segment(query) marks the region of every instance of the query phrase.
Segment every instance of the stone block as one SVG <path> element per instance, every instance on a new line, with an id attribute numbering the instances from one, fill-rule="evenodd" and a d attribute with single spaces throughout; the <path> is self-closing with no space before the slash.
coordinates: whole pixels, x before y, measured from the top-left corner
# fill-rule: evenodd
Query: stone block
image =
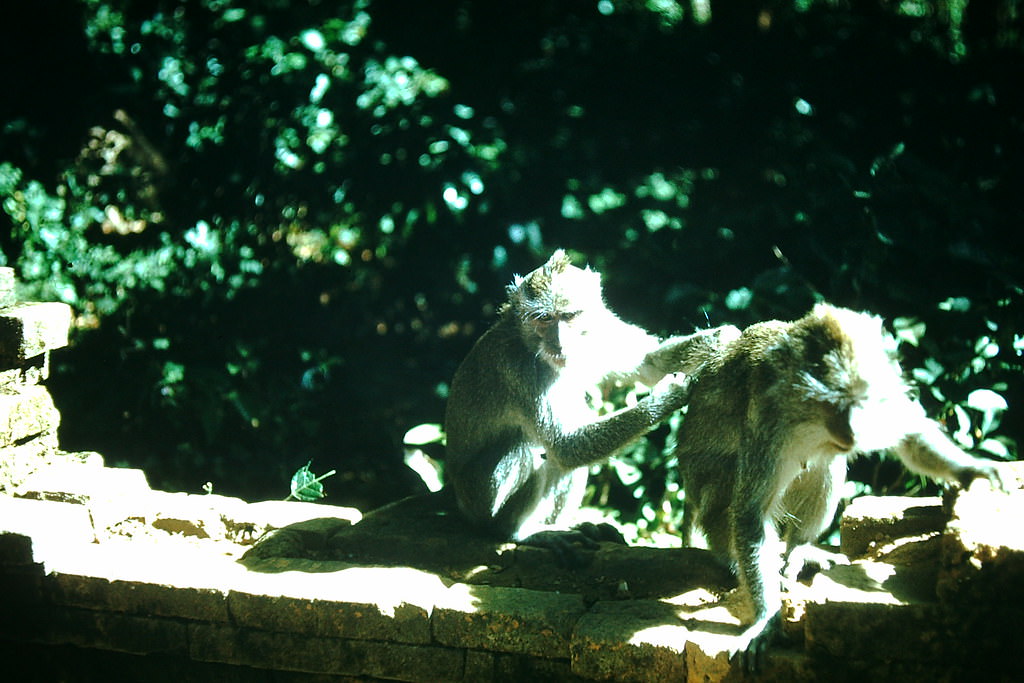
<path id="1" fill-rule="evenodd" d="M 986 601 L 1008 603 L 1020 608 L 1024 596 L 1024 527 L 1019 522 L 1024 516 L 1024 492 L 1020 487 L 1024 461 L 1005 466 L 1008 492 L 993 491 L 985 480 L 977 480 L 966 490 L 960 492 L 953 504 L 953 515 L 942 537 L 941 569 L 938 581 L 938 593 L 945 600 L 974 602 L 983 596 Z"/>
<path id="2" fill-rule="evenodd" d="M 30 475 L 20 486 L 20 496 L 34 499 L 83 504 L 95 501 L 111 500 L 122 503 L 133 499 L 142 494 L 149 494 L 150 490 L 144 472 L 140 469 L 99 467 L 89 462 L 69 461 L 52 465 Z M 98 508 L 97 518 L 106 516 Z"/>
<path id="3" fill-rule="evenodd" d="M 200 624 L 189 625 L 190 656 L 197 661 L 218 662 L 278 670 L 330 675 L 341 675 L 413 681 L 455 681 L 463 679 L 464 655 L 462 650 L 433 646 L 321 637 L 298 634 L 275 633 L 233 626 Z"/>
<path id="4" fill-rule="evenodd" d="M 440 578 L 427 572 L 405 567 L 354 567 L 331 563 L 309 564 L 304 571 L 287 571 L 271 574 L 249 572 L 228 596 L 231 613 L 237 624 L 270 631 L 293 632 L 325 636 L 425 644 L 431 642 L 431 613 L 435 600 L 447 590 Z"/>
<path id="5" fill-rule="evenodd" d="M 82 506 L 45 501 L 19 499 L 0 495 L 0 531 L 20 534 L 32 538 L 32 557 L 34 562 L 45 562 L 47 558 L 93 545 L 95 537 L 88 511 Z"/>
<path id="6" fill-rule="evenodd" d="M 854 500 L 845 510 L 840 523 L 840 548 L 843 553 L 852 558 L 864 556 L 874 546 L 886 544 L 897 538 L 942 531 L 949 516 L 943 511 L 941 497 L 930 497 L 864 496 Z"/>
<path id="7" fill-rule="evenodd" d="M 610 601 L 597 603 L 580 619 L 573 637 L 572 650 L 572 672 L 586 679 L 641 681 L 681 680 L 696 683 L 716 683 L 720 681 L 748 680 L 734 655 L 743 643 L 744 626 L 736 615 L 743 612 L 743 597 L 739 591 L 733 591 L 720 598 L 698 588 L 667 600 Z M 820 680 L 814 676 L 813 664 L 805 654 L 773 647 L 764 656 L 758 680 L 797 682 Z"/>
<path id="8" fill-rule="evenodd" d="M 635 600 L 618 602 L 599 602 L 580 618 L 572 637 L 571 653 L 572 669 L 574 673 L 588 679 L 612 679 L 632 681 L 686 680 L 686 643 L 696 635 L 681 620 L 678 607 L 656 600 Z"/>
<path id="9" fill-rule="evenodd" d="M 47 612 L 41 635 L 46 642 L 142 655 L 153 654 L 184 654 L 188 652 L 187 627 L 185 623 L 174 620 L 70 608 L 55 608 Z"/>
<path id="10" fill-rule="evenodd" d="M 16 300 L 15 285 L 16 285 L 15 278 L 14 269 L 10 267 L 0 267 L 0 309 L 5 308 L 14 304 Z"/>
<path id="11" fill-rule="evenodd" d="M 829 602 L 824 604 L 814 603 L 808 605 L 805 630 L 807 646 L 811 652 L 822 651 L 830 655 L 852 660 L 880 660 L 884 661 L 903 660 L 926 661 L 942 658 L 948 645 L 941 631 L 938 606 L 930 603 L 904 604 L 849 602 Z"/>
<path id="12" fill-rule="evenodd" d="M 805 607 L 804 628 L 805 643 L 810 653 L 820 652 L 852 660 L 927 660 L 940 656 L 945 646 L 940 631 L 940 607 L 934 599 L 934 572 L 932 567 L 905 567 L 877 562 L 858 561 L 848 565 L 838 566 L 813 577 Z"/>
<path id="13" fill-rule="evenodd" d="M 435 604 L 432 621 L 434 638 L 439 643 L 450 646 L 530 655 L 549 658 L 569 658 L 569 646 L 575 624 L 585 611 L 582 597 L 575 594 L 561 594 L 517 588 L 453 584 Z"/>
<path id="14" fill-rule="evenodd" d="M 7 447 L 44 433 L 55 433 L 59 425 L 60 417 L 51 397 L 45 387 L 38 385 L 22 387 L 19 391 L 9 394 L 0 394 L 0 448 Z"/>
<path id="15" fill-rule="evenodd" d="M 43 602 L 44 567 L 41 563 L 35 562 L 33 555 L 32 539 L 26 535 L 8 532 L 0 532 L 0 623 L 18 624 L 25 611 L 37 610 Z"/>
<path id="16" fill-rule="evenodd" d="M 4 531 L 0 531 L 0 567 L 29 566 L 34 564 L 32 552 L 32 538 L 22 534 Z"/>
<path id="17" fill-rule="evenodd" d="M 0 310 L 0 367 L 8 368 L 19 366 L 29 359 L 50 350 L 61 348 L 67 345 L 71 321 L 71 308 L 66 304 L 55 302 L 18 303 Z"/>
<path id="18" fill-rule="evenodd" d="M 228 602 L 233 619 L 237 625 L 271 632 L 315 635 L 318 631 L 318 616 L 314 606 L 315 601 L 311 599 L 290 597 L 278 595 L 260 595 L 232 591 L 228 596 Z"/>
<path id="19" fill-rule="evenodd" d="M 58 439 L 56 433 L 51 432 L 42 434 L 13 446 L 9 446 L 0 450 L 0 492 L 17 495 L 22 491 L 21 486 L 33 474 L 42 468 L 48 466 L 58 459 Z"/>
<path id="20" fill-rule="evenodd" d="M 47 351 L 26 360 L 22 363 L 15 366 L 7 368 L 0 366 L 0 392 L 11 393 L 23 386 L 42 383 L 48 379 L 50 370 L 50 355 Z"/>
<path id="21" fill-rule="evenodd" d="M 136 507 L 132 514 L 143 517 L 150 527 L 173 534 L 230 541 L 242 544 L 250 544 L 270 531 L 290 525 L 315 519 L 344 520 L 350 524 L 359 519 L 360 513 L 354 509 L 308 503 L 271 501 L 250 504 L 238 498 L 213 494 L 201 495 L 152 491 L 142 507 Z"/>
<path id="22" fill-rule="evenodd" d="M 90 576 L 53 572 L 47 579 L 47 587 L 55 604 L 101 611 L 159 617 L 170 617 L 211 622 L 227 622 L 229 617 L 225 592 L 214 589 L 153 583 L 143 580 L 122 580 L 101 576 Z"/>
<path id="23" fill-rule="evenodd" d="M 469 665 L 469 653 L 467 653 L 467 670 L 463 680 L 467 681 L 490 680 L 495 681 L 547 681 L 568 682 L 584 680 L 573 674 L 568 660 L 539 658 L 522 655 L 516 655 L 497 653 L 484 653 L 493 656 L 493 664 L 492 675 L 490 679 L 481 679 L 472 675 L 468 669 Z"/>

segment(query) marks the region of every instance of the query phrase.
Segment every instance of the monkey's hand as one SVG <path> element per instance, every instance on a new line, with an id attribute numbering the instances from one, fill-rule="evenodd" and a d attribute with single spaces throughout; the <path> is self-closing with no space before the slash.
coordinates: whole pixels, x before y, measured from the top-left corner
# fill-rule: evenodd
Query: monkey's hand
<path id="1" fill-rule="evenodd" d="M 991 463 L 979 460 L 977 464 L 966 467 L 958 474 L 959 482 L 963 488 L 967 488 L 975 479 L 987 479 L 993 490 L 997 490 L 1005 493 L 1010 492 L 1006 484 L 998 467 L 995 463 Z"/>
<path id="2" fill-rule="evenodd" d="M 661 343 L 658 348 L 646 355 L 643 363 L 638 370 L 638 379 L 646 385 L 653 387 L 666 374 L 674 372 L 683 372 L 689 375 L 695 375 L 709 361 L 719 355 L 726 346 L 740 336 L 740 330 L 731 324 L 717 328 L 702 330 L 691 335 L 672 337 Z"/>
<path id="3" fill-rule="evenodd" d="M 645 401 L 653 423 L 661 422 L 672 413 L 685 405 L 688 400 L 691 389 L 691 382 L 689 377 L 679 374 L 669 374 L 656 383 L 649 396 L 642 400 Z"/>

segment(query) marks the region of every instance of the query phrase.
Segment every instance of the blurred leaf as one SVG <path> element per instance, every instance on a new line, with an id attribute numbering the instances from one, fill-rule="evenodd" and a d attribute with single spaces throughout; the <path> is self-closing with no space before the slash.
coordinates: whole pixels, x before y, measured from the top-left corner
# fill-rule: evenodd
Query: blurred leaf
<path id="1" fill-rule="evenodd" d="M 977 446 L 977 448 L 988 453 L 997 458 L 1003 460 L 1007 460 L 1011 459 L 1011 453 L 1005 444 L 1000 440 L 992 438 L 988 438 L 981 441 Z"/>
<path id="2" fill-rule="evenodd" d="M 404 464 L 417 474 L 431 492 L 435 492 L 442 488 L 443 467 L 441 463 L 431 458 L 421 450 L 417 449 L 407 449 L 404 458 Z"/>
<path id="3" fill-rule="evenodd" d="M 432 443 L 442 442 L 445 436 L 442 425 L 435 423 L 426 423 L 415 426 L 406 432 L 403 439 L 404 444 L 416 446 L 421 446 Z"/>
<path id="4" fill-rule="evenodd" d="M 896 335 L 899 340 L 915 346 L 919 345 L 927 330 L 927 324 L 917 318 L 907 317 L 898 317 L 893 320 L 892 324 Z"/>
<path id="5" fill-rule="evenodd" d="M 987 435 L 999 425 L 999 417 L 1009 407 L 1005 398 L 994 391 L 987 389 L 978 389 L 971 392 L 967 397 L 966 406 L 982 413 L 981 422 L 978 428 L 982 435 Z"/>

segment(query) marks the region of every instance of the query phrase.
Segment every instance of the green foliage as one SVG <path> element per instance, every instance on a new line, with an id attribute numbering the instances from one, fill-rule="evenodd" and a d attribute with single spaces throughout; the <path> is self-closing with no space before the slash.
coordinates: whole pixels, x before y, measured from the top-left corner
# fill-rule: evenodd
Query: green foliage
<path id="1" fill-rule="evenodd" d="M 76 311 L 75 345 L 58 355 L 51 383 L 63 415 L 62 442 L 144 467 L 156 485 L 192 491 L 213 480 L 229 494 L 270 498 L 292 475 L 281 454 L 330 463 L 340 473 L 330 501 L 366 508 L 415 491 L 444 468 L 440 441 L 404 442 L 410 426 L 438 422 L 453 369 L 492 318 L 504 284 L 561 245 L 583 254 L 604 274 L 610 304 L 626 318 L 664 334 L 723 323 L 797 317 L 820 298 L 890 318 L 925 404 L 967 448 L 1016 458 L 1021 422 L 1008 417 L 1021 406 L 1021 298 L 1022 74 L 1019 21 L 980 4 L 941 1 L 848 7 L 827 3 L 684 3 L 619 0 L 594 3 L 338 3 L 222 0 L 79 0 L 76 12 L 50 13 L 30 2 L 12 8 L 3 43 L 18 54 L 8 87 L 0 143 L 0 250 L 25 285 L 24 297 L 66 300 Z M 652 534 L 672 526 L 678 496 L 666 427 L 594 476 L 594 498 Z M 878 490 L 909 485 L 881 475 L 886 465 L 870 461 L 862 478 Z"/>
<path id="2" fill-rule="evenodd" d="M 310 471 L 311 461 L 294 473 L 290 482 L 290 493 L 286 500 L 293 498 L 303 502 L 314 502 L 325 497 L 324 487 L 321 481 L 337 473 L 334 469 L 319 477 Z"/>

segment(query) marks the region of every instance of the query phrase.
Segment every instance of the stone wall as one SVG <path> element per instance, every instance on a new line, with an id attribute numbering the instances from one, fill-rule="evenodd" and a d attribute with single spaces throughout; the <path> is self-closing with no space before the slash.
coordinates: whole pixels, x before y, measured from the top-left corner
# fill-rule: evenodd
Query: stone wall
<path id="1" fill-rule="evenodd" d="M 247 503 L 234 498 L 153 491 L 141 471 L 106 467 L 100 455 L 63 453 L 57 446 L 58 415 L 45 388 L 49 352 L 66 344 L 70 311 L 60 304 L 14 304 L 10 272 L 0 268 L 0 596 L 0 648 L 10 680 L 281 681 L 375 680 L 436 681 L 548 680 L 715 681 L 745 678 L 728 660 L 739 630 L 742 597 L 735 590 L 701 585 L 701 557 L 682 551 L 602 546 L 588 566 L 559 583 L 555 574 L 572 574 L 554 564 L 537 564 L 550 581 L 532 584 L 526 567 L 548 551 L 498 547 L 480 567 L 451 568 L 472 541 L 428 542 L 417 525 L 337 507 L 294 502 Z M 1011 494 L 991 492 L 985 482 L 944 499 L 858 498 L 842 520 L 842 549 L 856 560 L 787 587 L 784 615 L 786 640 L 770 652 L 759 680 L 1013 680 L 1024 672 L 1014 649 L 1024 614 L 1024 504 L 1020 466 L 1006 467 Z M 329 550 L 332 536 L 382 519 L 379 555 Z M 654 577 L 661 558 L 672 558 L 689 583 L 671 589 Z M 410 547 L 422 562 L 394 560 L 394 547 Z M 278 549 L 254 559 L 254 550 L 263 547 Z M 572 583 L 584 575 L 591 584 Z"/>
<path id="2" fill-rule="evenodd" d="M 33 464 L 46 459 L 56 451 L 59 415 L 43 382 L 49 376 L 49 351 L 67 345 L 70 322 L 70 307 L 59 303 L 17 303 L 15 299 L 15 282 L 12 268 L 0 268 L 0 447 L 4 456 L 0 459 L 0 490 L 9 490 L 14 483 L 26 476 Z"/>

